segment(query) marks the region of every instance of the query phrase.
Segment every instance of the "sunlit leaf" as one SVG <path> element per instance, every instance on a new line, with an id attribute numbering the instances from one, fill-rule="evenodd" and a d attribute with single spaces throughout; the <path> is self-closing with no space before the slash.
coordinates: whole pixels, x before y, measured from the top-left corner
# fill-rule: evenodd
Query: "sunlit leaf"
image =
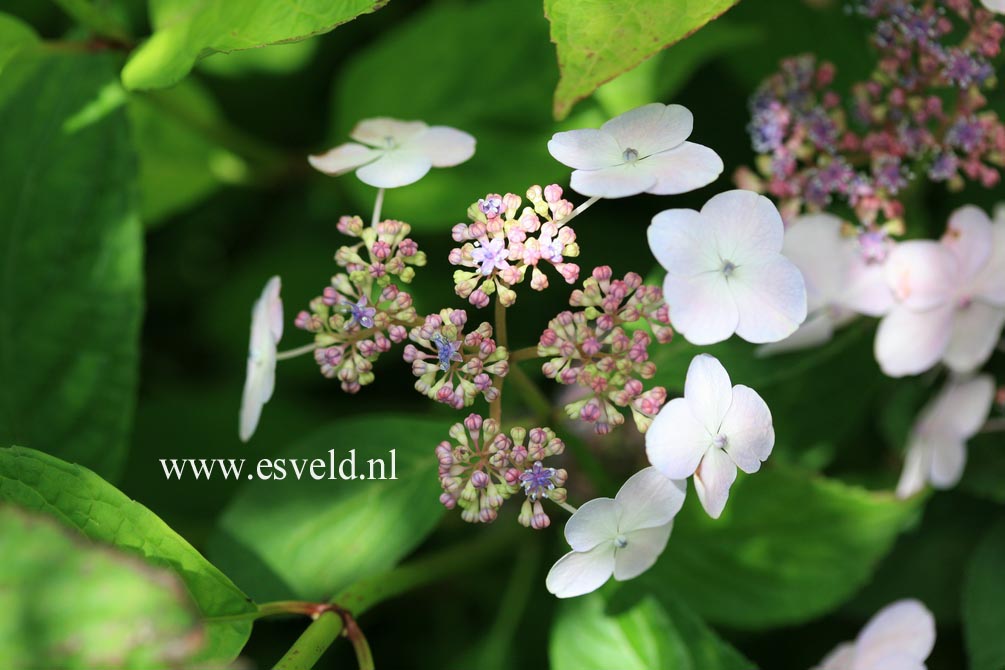
<path id="1" fill-rule="evenodd" d="M 602 84 L 635 67 L 661 50 L 683 39 L 732 7 L 736 0 L 559 0 L 545 0 L 545 12 L 551 24 L 551 37 L 556 46 L 561 78 L 554 95 L 554 113 L 557 118 L 565 118 L 576 102 L 590 95 Z"/>
<path id="2" fill-rule="evenodd" d="M 255 607 L 231 581 L 147 508 L 129 498 L 90 470 L 30 449 L 13 447 L 0 450 L 0 500 L 34 511 L 51 515 L 93 540 L 110 544 L 155 566 L 166 568 L 180 577 L 203 617 L 229 616 L 254 611 Z M 250 634 L 251 622 L 206 622 L 206 643 L 196 658 L 202 662 L 229 662 L 237 656 Z"/>
<path id="3" fill-rule="evenodd" d="M 59 668 L 63 670 L 86 670 L 98 667 L 109 670 L 148 670 L 155 667 L 180 667 L 198 651 L 205 639 L 197 611 L 178 577 L 167 570 L 155 569 L 132 556 L 90 542 L 44 516 L 26 513 L 9 505 L 0 505 L 0 609 L 0 657 L 7 668 Z"/>
<path id="4" fill-rule="evenodd" d="M 130 89 L 162 88 L 176 83 L 190 72 L 198 59 L 215 52 L 227 52 L 301 40 L 330 31 L 364 13 L 371 12 L 386 4 L 386 0 L 305 0 L 295 3 L 260 0 L 233 2 L 226 0 L 208 0 L 194 4 L 188 0 L 150 0 L 150 11 L 154 34 L 134 52 L 122 72 L 123 83 Z"/>

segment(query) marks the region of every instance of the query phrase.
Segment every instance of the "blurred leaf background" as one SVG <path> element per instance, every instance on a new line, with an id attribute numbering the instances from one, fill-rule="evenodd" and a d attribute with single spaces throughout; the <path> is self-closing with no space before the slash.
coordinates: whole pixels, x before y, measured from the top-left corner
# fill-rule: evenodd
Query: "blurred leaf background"
<path id="1" fill-rule="evenodd" d="M 577 222 L 583 268 L 609 263 L 618 273 L 655 270 L 643 233 L 652 215 L 668 207 L 698 207 L 714 193 L 731 187 L 728 173 L 754 159 L 746 133 L 748 96 L 783 57 L 811 50 L 837 64 L 840 82 L 869 73 L 868 23 L 849 15 L 838 1 L 748 0 L 695 9 L 693 1 L 630 3 L 638 15 L 620 15 L 614 2 L 511 0 L 304 3 L 303 13 L 237 11 L 244 3 L 206 2 L 217 14 L 174 0 L 95 0 L 6 0 L 0 15 L 0 233 L 4 263 L 0 271 L 0 445 L 22 444 L 62 459 L 19 453 L 0 459 L 0 500 L 55 516 L 91 538 L 175 571 L 213 574 L 214 587 L 183 581 L 204 617 L 243 610 L 246 599 L 326 598 L 356 580 L 459 543 L 493 543 L 436 582 L 368 612 L 361 622 L 381 668 L 665 668 L 802 670 L 813 665 L 882 606 L 899 597 L 918 596 L 934 611 L 940 626 L 932 670 L 1005 669 L 1005 654 L 996 631 L 1004 619 L 1002 529 L 1005 471 L 1001 440 L 992 435 L 974 441 L 969 474 L 958 489 L 901 504 L 891 498 L 903 442 L 917 410 L 937 385 L 931 376 L 896 382 L 882 377 L 870 353 L 874 324 L 856 323 L 823 349 L 760 360 L 744 342 L 705 348 L 721 358 L 735 380 L 760 390 L 775 415 L 778 443 L 768 471 L 738 483 L 728 515 L 713 524 L 689 501 L 663 559 L 644 580 L 572 603 L 558 603 L 543 590 L 546 568 L 565 550 L 558 525 L 539 534 L 517 528 L 512 509 L 491 528 L 468 526 L 438 507 L 432 449 L 455 415 L 415 394 L 406 366 L 394 355 L 381 358 L 375 384 L 350 397 L 319 375 L 310 357 L 280 364 L 276 393 L 250 446 L 239 444 L 236 430 L 250 307 L 268 276 L 281 274 L 288 318 L 320 291 L 332 272 L 338 215 L 370 212 L 375 192 L 349 176 L 334 180 L 309 170 L 305 157 L 342 141 L 357 120 L 381 114 L 456 126 L 477 136 L 478 150 L 471 162 L 387 194 L 384 215 L 409 221 L 431 261 L 412 285 L 419 313 L 461 304 L 452 291 L 449 230 L 485 192 L 523 192 L 532 183 L 567 182 L 568 170 L 549 157 L 545 142 L 556 130 L 589 126 L 651 100 L 682 103 L 695 112 L 695 139 L 722 154 L 728 170 L 716 184 L 685 196 L 600 202 Z M 396 485 L 166 481 L 157 459 L 313 455 L 356 446 L 380 450 L 400 444 L 411 475 Z M 541 294 L 524 291 L 510 319 L 510 342 L 529 346 L 568 297 L 565 286 Z M 953 207 L 972 202 L 990 210 L 997 194 L 975 188 L 953 196 L 932 187 L 912 211 L 911 229 L 937 235 Z M 259 621 L 242 656 L 254 667 L 270 667 L 298 637 L 305 620 Z M 604 440 L 587 440 L 615 483 L 645 464 L 639 435 L 627 426 Z M 575 50 L 549 41 L 568 33 L 579 47 L 604 38 L 605 28 L 634 45 L 619 63 L 577 64 Z M 678 339 L 660 351 L 659 383 L 677 392 L 695 348 Z M 219 658 L 232 657 L 248 633 L 245 625 L 205 633 Z M 95 531 L 95 503 L 115 500 L 106 524 L 135 517 L 138 530 L 117 535 Z M 349 645 L 337 644 L 318 667 L 354 667 Z M 709 17 L 729 11 L 681 42 L 683 16 Z M 573 501 L 614 491 L 592 489 L 584 477 L 571 483 Z M 4 534 L 35 527 L 4 511 Z M 313 35 L 317 37 L 229 53 L 212 53 Z M 182 608 L 167 623 L 175 633 L 191 612 Z M 645 22 L 646 12 L 664 10 L 664 23 Z M 58 486 L 81 498 L 80 507 L 59 496 Z M 300 333 L 288 326 L 285 345 L 297 346 Z M 990 366 L 1001 378 L 1004 357 L 998 353 Z M 507 412 L 525 411 L 510 393 Z"/>

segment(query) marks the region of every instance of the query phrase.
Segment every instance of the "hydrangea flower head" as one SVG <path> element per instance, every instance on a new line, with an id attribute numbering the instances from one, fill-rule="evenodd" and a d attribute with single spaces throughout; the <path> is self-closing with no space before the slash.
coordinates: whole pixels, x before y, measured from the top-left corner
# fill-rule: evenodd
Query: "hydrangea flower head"
<path id="1" fill-rule="evenodd" d="M 267 283 L 253 307 L 246 375 L 240 412 L 240 425 L 239 436 L 242 441 L 247 442 L 255 431 L 264 405 L 273 395 L 275 383 L 275 369 L 277 361 L 277 346 L 283 334 L 283 305 L 280 297 L 281 281 L 278 276 L 274 276 Z"/>
<path id="2" fill-rule="evenodd" d="M 692 475 L 698 496 L 707 513 L 717 519 L 723 511 L 738 468 L 747 473 L 755 473 L 770 454 L 774 443 L 774 433 L 770 411 L 761 397 L 749 387 L 741 385 L 732 386 L 728 374 L 719 361 L 708 354 L 700 354 L 693 359 L 686 375 L 684 396 L 669 401 L 656 417 L 646 435 L 646 451 L 651 464 L 670 479 L 685 479 Z"/>
<path id="3" fill-rule="evenodd" d="M 574 169 L 571 178 L 571 188 L 584 195 L 607 198 L 619 198 L 645 193 L 664 195 L 684 193 L 704 186 L 715 180 L 723 170 L 722 160 L 714 151 L 702 145 L 686 141 L 693 129 L 693 114 L 683 106 L 652 103 L 627 112 L 606 122 L 598 129 L 581 129 L 556 133 L 548 144 L 549 151 L 556 160 Z"/>
<path id="4" fill-rule="evenodd" d="M 498 422 L 471 413 L 462 423 L 455 424 L 450 430 L 451 441 L 444 440 L 436 449 L 442 493 L 440 500 L 448 509 L 461 508 L 463 520 L 474 523 L 494 522 L 502 503 L 522 488 L 527 495 L 517 521 L 525 526 L 540 529 L 547 527 L 551 522 L 542 505 L 543 499 L 565 502 L 567 471 L 544 466 L 542 460 L 564 452 L 564 444 L 550 429 L 514 427 L 508 434 L 501 432 Z"/>
<path id="5" fill-rule="evenodd" d="M 572 550 L 555 563 L 546 578 L 547 590 L 560 598 L 576 597 L 597 590 L 612 576 L 619 581 L 629 580 L 648 570 L 656 561 L 668 542 L 674 518 L 681 508 L 685 497 L 685 482 L 668 479 L 651 466 L 638 472 L 626 481 L 614 498 L 600 498 L 588 501 L 577 510 L 565 525 L 565 537 Z"/>
<path id="6" fill-rule="evenodd" d="M 496 345 L 492 337 L 492 326 L 484 322 L 467 335 L 463 331 L 468 317 L 464 310 L 444 309 L 440 313 L 427 316 L 421 325 L 410 329 L 409 338 L 420 347 L 410 344 L 404 348 L 404 360 L 412 365 L 412 372 L 418 379 L 415 384 L 416 390 L 430 398 L 458 409 L 471 405 L 480 393 L 490 403 L 498 396 L 499 390 L 493 383 L 493 377 L 504 377 L 509 369 L 507 348 Z"/>
<path id="7" fill-rule="evenodd" d="M 669 308 L 672 326 L 694 344 L 710 344 L 722 341 L 735 333 L 745 340 L 756 343 L 776 342 L 790 336 L 807 316 L 807 297 L 805 283 L 799 269 L 782 254 L 784 226 L 777 210 L 770 200 L 751 191 L 733 190 L 713 196 L 699 212 L 687 209 L 665 210 L 655 216 L 648 230 L 649 245 L 656 258 L 667 271 L 663 293 Z"/>
<path id="8" fill-rule="evenodd" d="M 594 269 L 581 290 L 572 293 L 569 303 L 580 311 L 564 311 L 549 322 L 538 343 L 538 355 L 550 359 L 541 366 L 544 374 L 562 384 L 577 385 L 589 393 L 564 407 L 568 416 L 591 423 L 598 434 L 608 433 L 626 420 L 618 408 L 629 408 L 638 429 L 644 433 L 666 398 L 665 388 L 657 386 L 645 391 L 643 381 L 652 378 L 657 368 L 649 358 L 649 347 L 653 336 L 662 343 L 670 341 L 673 333 L 669 325 L 669 315 L 659 287 L 643 285 L 640 275 L 631 272 L 622 279 L 613 279 L 613 270 L 607 265 Z M 628 333 L 625 326 L 640 322 L 647 323 L 654 335 L 640 328 Z"/>
<path id="9" fill-rule="evenodd" d="M 855 641 L 841 644 L 829 654 L 815 670 L 926 670 L 925 662 L 934 647 L 936 634 L 935 622 L 932 613 L 920 602 L 911 598 L 892 603 L 878 612 L 862 630 Z"/>
<path id="10" fill-rule="evenodd" d="M 530 187 L 526 194 L 531 206 L 521 207 L 523 200 L 511 192 L 504 196 L 489 194 L 472 205 L 467 212 L 472 224 L 457 224 L 452 231 L 453 239 L 463 245 L 450 251 L 449 262 L 462 267 L 454 272 L 455 293 L 477 307 L 486 307 L 492 294 L 497 294 L 500 301 L 507 307 L 515 303 L 516 295 L 513 287 L 525 280 L 528 270 L 531 274 L 531 288 L 542 291 L 550 284 L 548 278 L 541 268 L 549 263 L 567 283 L 574 283 L 579 275 L 579 266 L 566 260 L 580 255 L 574 230 L 562 221 L 573 212 L 572 203 L 562 198 L 562 189 L 556 185 Z"/>
<path id="11" fill-rule="evenodd" d="M 336 176 L 355 170 L 358 178 L 366 184 L 381 188 L 396 188 L 416 182 L 426 175 L 432 167 L 451 167 L 467 161 L 475 152 L 475 139 L 465 132 L 445 126 L 430 126 L 420 121 L 405 121 L 384 117 L 359 121 L 349 136 L 356 142 L 342 144 L 322 154 L 310 156 L 309 161 L 313 167 L 326 174 Z"/>
<path id="12" fill-rule="evenodd" d="M 897 496 L 906 498 L 922 490 L 927 481 L 936 488 L 945 489 L 955 486 L 962 476 L 966 462 L 966 442 L 979 431 L 991 410 L 996 391 L 993 380 L 988 374 L 976 377 L 950 380 L 934 399 L 923 409 L 909 436 L 905 465 L 897 489 Z"/>
<path id="13" fill-rule="evenodd" d="M 940 241 L 914 240 L 901 243 L 891 253 L 886 265 L 886 278 L 896 300 L 894 307 L 881 321 L 875 341 L 875 355 L 883 372 L 895 377 L 921 373 L 941 361 L 957 373 L 972 372 L 991 356 L 1005 322 L 1005 219 L 994 222 L 979 208 L 966 205 L 951 215 L 946 232 Z"/>

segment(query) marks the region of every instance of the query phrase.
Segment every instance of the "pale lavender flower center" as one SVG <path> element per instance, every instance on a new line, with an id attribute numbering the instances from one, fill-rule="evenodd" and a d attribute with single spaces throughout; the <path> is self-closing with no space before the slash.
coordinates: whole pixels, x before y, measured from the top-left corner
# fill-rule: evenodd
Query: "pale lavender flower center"
<path id="1" fill-rule="evenodd" d="M 626 148 L 623 153 L 623 158 L 625 162 L 633 162 L 639 159 L 639 153 L 636 149 L 632 148 Z"/>
<path id="2" fill-rule="evenodd" d="M 722 434 L 717 434 L 713 439 L 713 445 L 718 448 L 725 449 L 728 443 L 728 439 L 726 435 Z"/>
<path id="3" fill-rule="evenodd" d="M 376 314 L 376 308 L 368 306 L 368 301 L 366 296 L 362 296 L 356 303 L 348 303 L 350 314 L 350 320 L 348 326 L 355 324 L 359 324 L 362 328 L 371 328 L 374 324 L 374 317 Z"/>
<path id="4" fill-rule="evenodd" d="M 627 538 L 623 535 L 619 534 L 619 535 L 615 537 L 614 542 L 615 547 L 619 549 L 623 549 L 628 546 L 628 542 Z"/>
<path id="5" fill-rule="evenodd" d="M 461 345 L 461 341 L 450 341 L 441 334 L 438 333 L 433 337 L 432 342 L 436 348 L 438 363 L 441 370 L 446 371 L 450 368 L 451 363 L 462 360 L 459 351 Z"/>

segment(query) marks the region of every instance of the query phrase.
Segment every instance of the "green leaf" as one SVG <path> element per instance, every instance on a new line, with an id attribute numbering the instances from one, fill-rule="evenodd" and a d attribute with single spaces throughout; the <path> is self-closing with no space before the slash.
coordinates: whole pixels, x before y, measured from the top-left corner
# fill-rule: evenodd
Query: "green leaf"
<path id="1" fill-rule="evenodd" d="M 732 488 L 725 512 L 719 520 L 709 519 L 692 494 L 678 518 L 668 547 L 652 571 L 652 579 L 664 581 L 709 622 L 744 629 L 761 629 L 801 622 L 826 612 L 848 599 L 869 578 L 878 562 L 890 549 L 898 534 L 916 519 L 919 498 L 901 502 L 888 493 L 879 493 L 769 465 L 760 473 L 741 477 Z"/>
<path id="2" fill-rule="evenodd" d="M 737 0 L 576 0 L 545 0 L 545 13 L 551 24 L 551 40 L 555 42 L 561 78 L 554 94 L 554 116 L 560 119 L 567 116 L 575 103 L 589 96 L 602 84 L 635 67 L 661 50 L 683 39 L 732 7 Z"/>
<path id="3" fill-rule="evenodd" d="M 721 55 L 739 51 L 746 52 L 764 42 L 764 32 L 755 26 L 739 25 L 724 18 L 716 21 L 694 35 L 667 50 L 662 51 L 598 88 L 594 95 L 609 118 L 654 101 L 673 99 L 699 67 Z"/>
<path id="4" fill-rule="evenodd" d="M 446 437 L 449 424 L 436 420 L 404 416 L 373 415 L 337 421 L 276 456 L 284 461 L 285 478 L 249 482 L 222 513 L 219 533 L 210 541 L 210 556 L 260 601 L 296 595 L 300 599 L 325 599 L 359 579 L 389 569 L 418 545 L 435 526 L 444 510 L 438 500 L 437 462 L 432 449 Z M 357 480 L 314 480 L 307 470 L 316 458 L 327 467 L 333 459 L 337 468 L 350 454 L 355 449 Z M 383 459 L 387 479 L 376 479 L 382 468 L 368 465 L 369 459 Z M 392 448 L 397 480 L 390 480 Z M 296 477 L 293 458 L 304 473 L 299 481 Z"/>
<path id="5" fill-rule="evenodd" d="M 720 639 L 685 605 L 668 594 L 645 594 L 629 607 L 616 613 L 610 612 L 603 592 L 562 602 L 550 639 L 549 654 L 552 670 L 653 670 L 753 670 L 753 665 Z"/>
<path id="6" fill-rule="evenodd" d="M 6 667 L 26 670 L 56 668 L 67 670 L 96 668 L 145 670 L 157 667 L 179 667 L 199 649 L 205 637 L 196 609 L 177 576 L 163 569 L 155 569 L 121 552 L 89 543 L 41 515 L 28 514 L 8 505 L 0 505 L 0 612 L 0 655 Z"/>
<path id="7" fill-rule="evenodd" d="M 91 0 L 54 0 L 62 9 L 76 21 L 89 29 L 98 35 L 127 44 L 131 42 L 131 38 L 128 26 L 129 12 L 125 3 L 121 5 Z"/>
<path id="8" fill-rule="evenodd" d="M 403 218 L 418 229 L 446 231 L 464 218 L 468 205 L 489 192 L 512 192 L 522 196 L 530 185 L 563 180 L 569 171 L 548 155 L 547 142 L 556 129 L 544 103 L 557 81 L 547 40 L 547 28 L 537 0 L 482 0 L 476 3 L 441 3 L 432 5 L 380 37 L 350 60 L 336 84 L 332 100 L 334 120 L 328 146 L 346 142 L 353 126 L 362 119 L 379 116 L 421 120 L 433 125 L 449 125 L 473 134 L 477 141 L 475 157 L 457 167 L 431 170 L 419 183 L 387 191 L 383 210 L 386 216 Z M 372 207 L 376 190 L 361 183 L 351 173 L 338 178 L 338 184 L 350 190 L 355 202 L 366 212 Z M 497 30 L 506 30 L 506 39 L 485 58 L 472 57 L 473 38 Z M 318 178 L 326 192 L 335 193 L 329 177 Z M 518 30 L 502 28 L 513 24 L 514 16 L 520 17 Z M 344 207 L 344 202 L 333 202 L 331 208 Z"/>
<path id="9" fill-rule="evenodd" d="M 135 165 L 124 108 L 125 95 L 115 77 L 115 54 L 57 53 L 38 47 L 20 51 L 6 66 L 0 85 L 0 125 L 6 132 L 0 151 L 0 242 L 3 255 L 0 296 L 0 443 L 22 443 L 92 468 L 108 478 L 116 478 L 125 455 L 135 399 L 142 300 L 142 236 L 133 181 Z"/>
<path id="10" fill-rule="evenodd" d="M 144 224 L 149 227 L 199 201 L 225 184 L 242 184 L 246 179 L 250 169 L 244 159 L 223 147 L 211 137 L 210 130 L 223 122 L 217 105 L 212 97 L 197 81 L 189 79 L 170 89 L 152 94 L 135 94 L 130 96 L 128 109 L 139 160 L 139 181 Z"/>
<path id="11" fill-rule="evenodd" d="M 34 30 L 31 26 L 12 16 L 0 12 L 0 73 L 2 73 L 4 66 L 22 47 L 38 43 L 38 37 Z"/>
<path id="12" fill-rule="evenodd" d="M 386 0 L 302 0 L 292 3 L 257 0 L 234 2 L 227 0 L 207 0 L 197 3 L 186 0 L 150 0 L 151 22 L 154 28 L 154 34 L 133 53 L 122 72 L 123 83 L 130 89 L 164 88 L 176 83 L 187 75 L 199 59 L 215 52 L 227 52 L 261 47 L 273 44 L 299 41 L 329 31 L 365 13 L 373 12 L 386 4 Z"/>
<path id="13" fill-rule="evenodd" d="M 232 582 L 147 508 L 132 500 L 91 471 L 37 451 L 18 447 L 0 449 L 0 500 L 35 511 L 52 515 L 93 540 L 112 544 L 125 553 L 137 556 L 154 565 L 167 569 L 180 576 L 203 617 L 229 616 L 253 611 L 257 608 Z M 250 634 L 251 622 L 209 622 L 206 627 L 206 645 L 197 657 L 200 662 L 228 662 L 236 658 Z"/>
<path id="14" fill-rule="evenodd" d="M 963 595 L 963 629 L 971 670 L 1002 670 L 1005 666 L 1005 639 L 1002 635 L 1002 623 L 1005 618 L 1005 523 L 999 523 L 988 532 L 974 553 L 968 568 Z"/>

